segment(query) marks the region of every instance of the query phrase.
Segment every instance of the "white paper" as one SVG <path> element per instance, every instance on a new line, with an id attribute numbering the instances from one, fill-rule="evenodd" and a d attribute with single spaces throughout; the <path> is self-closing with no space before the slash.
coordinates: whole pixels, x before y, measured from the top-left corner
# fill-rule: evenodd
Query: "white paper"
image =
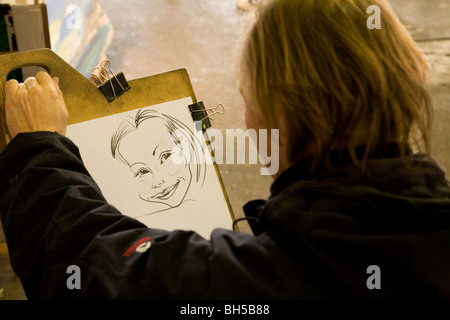
<path id="1" fill-rule="evenodd" d="M 133 217 L 150 227 L 168 230 L 193 230 L 208 239 L 215 228 L 231 229 L 232 219 L 208 149 L 200 131 L 196 131 L 188 106 L 193 101 L 189 97 L 67 126 L 67 135 L 79 148 L 83 160 L 87 169 L 99 186 L 108 202 L 124 214 Z M 173 125 L 179 123 L 186 124 L 183 128 L 173 130 Z M 185 146 L 204 146 L 196 150 Z M 136 118 L 139 113 L 139 123 L 136 129 Z M 111 150 L 115 148 L 115 159 Z M 112 140 L 120 142 L 112 144 Z M 170 121 L 170 116 L 176 121 Z"/>

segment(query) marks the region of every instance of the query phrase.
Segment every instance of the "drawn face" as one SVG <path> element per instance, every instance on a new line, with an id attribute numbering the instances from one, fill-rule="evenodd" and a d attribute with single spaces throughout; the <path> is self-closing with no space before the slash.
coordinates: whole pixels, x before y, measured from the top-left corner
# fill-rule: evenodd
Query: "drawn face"
<path id="1" fill-rule="evenodd" d="M 124 157 L 133 173 L 137 186 L 137 190 L 141 199 L 151 202 L 164 203 L 171 207 L 175 207 L 181 204 L 189 188 L 192 179 L 192 175 L 189 164 L 184 161 L 172 161 L 175 157 L 174 152 L 182 153 L 182 150 L 176 145 L 166 127 L 161 119 L 156 118 L 146 120 L 141 123 L 138 129 L 128 134 L 123 138 L 119 148 L 120 154 Z"/>

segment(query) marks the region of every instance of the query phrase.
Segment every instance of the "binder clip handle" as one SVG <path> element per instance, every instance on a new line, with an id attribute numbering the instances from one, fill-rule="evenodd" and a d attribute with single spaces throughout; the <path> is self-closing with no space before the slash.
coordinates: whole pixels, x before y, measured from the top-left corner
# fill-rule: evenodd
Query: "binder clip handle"
<path id="1" fill-rule="evenodd" d="M 101 83 L 98 87 L 102 92 L 110 103 L 114 99 L 122 94 L 130 88 L 122 72 L 116 74 L 112 71 L 110 59 L 106 59 L 101 62 L 99 66 L 94 67 L 91 71 L 91 75 L 99 79 Z M 98 70 L 99 76 L 93 71 Z"/>
<path id="2" fill-rule="evenodd" d="M 196 122 L 201 123 L 201 128 L 204 130 L 211 127 L 211 121 L 213 121 L 218 114 L 223 115 L 225 112 L 225 108 L 222 103 L 215 106 L 217 107 L 205 109 L 203 101 L 202 101 L 189 105 L 193 120 Z"/>

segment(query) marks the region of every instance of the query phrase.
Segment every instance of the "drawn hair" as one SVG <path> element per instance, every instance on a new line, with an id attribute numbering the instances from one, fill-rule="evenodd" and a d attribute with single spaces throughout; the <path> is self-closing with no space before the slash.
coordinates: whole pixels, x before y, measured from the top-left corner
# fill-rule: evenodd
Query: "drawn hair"
<path id="1" fill-rule="evenodd" d="M 394 13 L 386 0 L 276 0 L 267 2 L 258 12 L 243 47 L 242 71 L 248 76 L 249 93 L 256 111 L 268 127 L 279 128 L 281 136 L 285 132 L 288 147 L 287 156 L 291 163 L 305 157 L 312 157 L 312 168 L 327 162 L 328 151 L 337 148 L 348 150 L 355 165 L 364 168 L 367 158 L 377 145 L 397 142 L 404 157 L 406 146 L 410 145 L 431 152 L 430 131 L 432 120 L 432 106 L 428 82 L 430 70 L 423 54 Z M 370 30 L 365 24 L 369 16 L 366 11 L 370 5 L 378 5 L 381 10 L 381 29 Z M 365 151 L 362 157 L 357 157 L 356 148 L 365 145 Z"/>
<path id="2" fill-rule="evenodd" d="M 111 153 L 114 158 L 128 165 L 129 165 L 125 158 L 120 154 L 119 150 L 120 144 L 123 138 L 130 133 L 138 129 L 143 122 L 150 119 L 158 119 L 162 120 L 174 143 L 182 150 L 186 145 L 179 140 L 180 135 L 184 136 L 188 142 L 190 159 L 188 161 L 196 165 L 195 176 L 198 183 L 200 179 L 204 180 L 206 172 L 205 167 L 205 161 L 200 142 L 198 140 L 193 133 L 185 124 L 174 118 L 154 110 L 146 110 L 140 109 L 134 118 L 130 116 L 126 118 L 112 136 L 111 141 Z"/>

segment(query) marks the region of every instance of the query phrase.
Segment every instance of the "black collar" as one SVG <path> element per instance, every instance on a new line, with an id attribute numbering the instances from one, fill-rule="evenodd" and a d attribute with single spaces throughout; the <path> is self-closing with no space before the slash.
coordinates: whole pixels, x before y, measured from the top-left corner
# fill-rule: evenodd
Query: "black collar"
<path id="1" fill-rule="evenodd" d="M 306 158 L 299 161 L 281 173 L 271 185 L 271 197 L 275 196 L 292 184 L 300 180 L 311 180 L 324 174 L 334 168 L 338 168 L 352 163 L 351 156 L 347 150 L 333 150 L 329 152 L 330 165 L 321 165 L 312 171 L 310 170 L 312 159 L 310 158 Z M 370 154 L 368 159 L 393 158 L 401 156 L 401 150 L 397 143 L 388 143 L 390 144 L 377 146 Z M 356 147 L 356 156 L 361 159 L 365 151 L 365 146 Z M 407 147 L 405 153 L 407 155 L 411 153 L 410 147 Z"/>

